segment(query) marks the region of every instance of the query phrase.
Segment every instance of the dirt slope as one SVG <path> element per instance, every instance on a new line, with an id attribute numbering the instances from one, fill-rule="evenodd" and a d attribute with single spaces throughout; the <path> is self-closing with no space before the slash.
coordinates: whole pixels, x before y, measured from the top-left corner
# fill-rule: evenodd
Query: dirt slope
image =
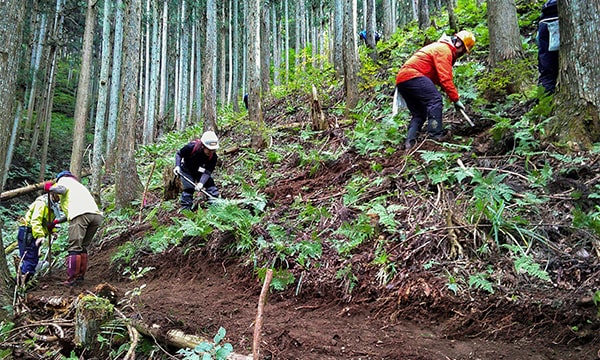
<path id="1" fill-rule="evenodd" d="M 408 234 L 415 234 L 417 223 L 424 228 L 438 228 L 389 248 L 389 252 L 401 267 L 393 281 L 382 287 L 377 281 L 377 269 L 370 265 L 374 255 L 373 241 L 363 244 L 348 261 L 357 277 L 357 284 L 351 294 L 336 277 L 336 271 L 349 263 L 343 263 L 325 249 L 320 263 L 329 265 L 304 273 L 302 288 L 270 293 L 265 310 L 262 349 L 263 359 L 597 359 L 598 355 L 596 308 L 585 298 L 598 288 L 597 280 L 600 269 L 593 256 L 581 257 L 581 249 L 593 252 L 591 244 L 582 237 L 571 242 L 566 236 L 577 236 L 578 232 L 564 232 L 560 226 L 548 230 L 556 242 L 546 255 L 553 282 L 542 285 L 525 276 L 515 275 L 511 265 L 501 258 L 486 259 L 502 273 L 502 289 L 494 294 L 470 292 L 470 298 L 454 296 L 440 270 L 460 271 L 460 267 L 483 260 L 469 254 L 471 258 L 450 261 L 448 241 L 443 214 L 435 210 L 460 195 L 446 192 L 442 194 L 442 202 L 436 201 L 440 194 L 432 187 L 432 197 L 418 202 L 413 198 L 399 197 L 398 202 L 409 206 L 399 215 Z M 123 299 L 125 293 L 144 284 L 141 296 L 132 299 L 126 313 L 150 324 L 160 324 L 163 329 L 180 329 L 188 333 L 212 337 L 221 326 L 227 330 L 227 339 L 238 353 L 250 353 L 258 298 L 262 284 L 258 283 L 251 267 L 223 250 L 228 240 L 225 234 L 215 233 L 207 246 L 192 246 L 189 252 L 183 254 L 180 246 L 158 256 L 138 253 L 138 266 L 156 268 L 137 282 L 132 282 L 109 265 L 111 256 L 119 245 L 142 235 L 151 228 L 148 224 L 133 225 L 124 233 L 104 240 L 90 254 L 90 266 L 84 283 L 74 289 L 59 285 L 65 269 L 58 269 L 41 280 L 28 296 L 75 296 L 106 282 L 118 288 Z M 297 166 L 293 158 L 277 170 L 289 174 L 285 178 L 268 188 L 270 215 L 264 222 L 275 221 L 287 211 L 294 196 L 300 193 L 315 206 L 327 202 L 332 206 L 333 219 L 323 220 L 322 227 L 335 227 L 356 214 L 342 206 L 339 191 L 331 190 L 342 185 L 355 173 L 371 176 L 371 160 L 361 157 L 349 149 L 336 161 L 325 165 L 314 176 Z M 446 117 L 445 122 L 451 125 L 453 134 L 465 137 L 474 135 L 474 148 L 489 154 L 502 151 L 502 144 L 493 143 L 484 132 L 485 124 L 477 130 L 466 127 L 458 119 Z M 409 158 L 420 159 L 418 150 L 439 148 L 439 144 L 426 140 L 411 155 L 401 151 L 379 160 L 383 167 L 382 174 L 402 174 Z M 371 197 L 399 189 L 408 190 L 430 185 L 412 177 L 400 178 L 373 187 L 366 196 Z M 571 203 L 558 196 L 540 216 L 549 224 L 561 224 L 561 214 L 554 210 Z M 568 183 L 591 187 L 596 183 L 597 164 L 595 160 L 585 165 L 587 171 Z M 492 155 L 479 157 L 487 166 L 519 174 L 521 163 L 504 163 Z M 342 132 L 331 131 L 329 144 L 332 148 L 344 144 Z M 433 259 L 440 262 L 438 271 L 424 271 L 424 264 Z M 468 233 L 458 232 L 467 251 L 470 247 Z M 163 213 L 159 217 L 168 224 L 178 213 Z M 567 190 L 559 187 L 567 180 L 557 178 L 555 195 Z M 515 187 L 520 187 L 518 175 L 507 180 Z M 264 229 L 256 228 L 256 234 L 265 234 Z M 186 239 L 190 246 L 199 239 Z"/>

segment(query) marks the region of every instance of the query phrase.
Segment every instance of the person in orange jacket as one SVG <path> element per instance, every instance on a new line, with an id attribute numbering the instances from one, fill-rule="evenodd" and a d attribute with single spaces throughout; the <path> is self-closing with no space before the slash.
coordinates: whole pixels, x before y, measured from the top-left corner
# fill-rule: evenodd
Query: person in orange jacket
<path id="1" fill-rule="evenodd" d="M 406 150 L 415 146 L 418 133 L 428 119 L 428 135 L 437 141 L 445 135 L 442 123 L 443 102 L 441 93 L 437 90 L 436 85 L 440 86 L 454 104 L 457 109 L 465 109 L 454 84 L 452 68 L 457 58 L 471 51 L 475 44 L 475 37 L 471 32 L 463 30 L 452 36 L 444 36 L 439 40 L 420 49 L 407 60 L 398 72 L 396 79 L 396 89 L 404 99 L 412 117 L 410 122 L 405 145 Z"/>

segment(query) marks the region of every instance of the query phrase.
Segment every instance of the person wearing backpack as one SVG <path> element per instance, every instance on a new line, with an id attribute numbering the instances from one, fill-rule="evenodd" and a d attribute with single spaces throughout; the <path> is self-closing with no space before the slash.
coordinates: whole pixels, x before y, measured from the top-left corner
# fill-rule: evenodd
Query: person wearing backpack
<path id="1" fill-rule="evenodd" d="M 465 110 L 453 81 L 453 72 L 452 68 L 457 58 L 471 51 L 475 44 L 475 37 L 470 31 L 462 30 L 452 36 L 445 35 L 437 41 L 422 48 L 412 55 L 404 64 L 399 71 L 396 78 L 396 89 L 403 99 L 412 116 L 409 127 L 405 144 L 405 150 L 409 150 L 416 145 L 417 136 L 424 124 L 428 119 L 428 135 L 435 140 L 441 140 L 446 134 L 442 125 L 443 98 L 436 85 L 443 89 L 458 110 Z"/>
<path id="2" fill-rule="evenodd" d="M 554 94 L 559 71 L 559 56 L 558 47 L 560 42 L 558 26 L 558 8 L 557 0 L 549 0 L 544 4 L 542 8 L 538 26 L 537 40 L 538 48 L 538 65 L 539 75 L 538 84 L 544 88 L 545 92 L 550 94 Z"/>
<path id="3" fill-rule="evenodd" d="M 39 261 L 39 252 L 40 246 L 46 237 L 55 236 L 55 227 L 59 220 L 56 219 L 56 214 L 60 214 L 58 207 L 58 195 L 47 192 L 51 185 L 46 182 L 44 188 L 45 194 L 38 196 L 30 205 L 24 216 L 20 220 L 20 224 L 17 235 L 19 254 L 21 261 L 21 277 L 19 283 L 21 285 L 28 283 L 35 274 Z"/>
<path id="4" fill-rule="evenodd" d="M 218 190 L 212 177 L 212 174 L 215 169 L 218 158 L 216 151 L 219 147 L 219 141 L 217 135 L 212 131 L 206 131 L 199 140 L 194 140 L 190 142 L 177 151 L 175 158 L 175 167 L 173 171 L 176 176 L 180 177 L 182 183 L 183 189 L 180 200 L 180 204 L 182 209 L 192 210 L 193 204 L 193 195 L 195 191 L 205 191 L 209 196 L 209 203 L 215 198 L 219 196 Z"/>

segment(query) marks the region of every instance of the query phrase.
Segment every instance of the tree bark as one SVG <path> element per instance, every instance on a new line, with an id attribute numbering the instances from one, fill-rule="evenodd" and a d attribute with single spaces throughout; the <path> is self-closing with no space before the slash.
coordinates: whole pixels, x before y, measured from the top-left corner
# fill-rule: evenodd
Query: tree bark
<path id="1" fill-rule="evenodd" d="M 205 51 L 203 71 L 203 105 L 204 127 L 204 131 L 217 131 L 216 110 L 215 77 L 217 38 L 217 13 L 215 0 L 207 0 L 206 7 L 206 20 L 205 45 Z"/>
<path id="2" fill-rule="evenodd" d="M 109 114 L 107 126 L 106 143 L 106 156 L 105 173 L 113 173 L 116 154 L 115 148 L 118 117 L 121 82 L 122 53 L 123 41 L 123 0 L 117 0 L 116 3 L 114 36 L 112 70 L 109 106 Z"/>
<path id="3" fill-rule="evenodd" d="M 105 0 L 103 12 L 102 39 L 101 64 L 98 95 L 98 102 L 96 110 L 96 118 L 92 164 L 91 192 L 98 203 L 102 203 L 100 197 L 102 169 L 102 157 L 104 144 L 106 125 L 106 116 L 108 93 L 109 84 L 110 50 L 110 32 L 111 28 L 110 19 L 110 11 L 112 2 L 109 0 Z"/>
<path id="4" fill-rule="evenodd" d="M 549 132 L 551 139 L 567 143 L 572 150 L 590 149 L 594 143 L 600 140 L 600 76 L 600 49 L 597 45 L 600 41 L 600 23 L 597 18 L 600 13 L 600 3 L 596 1 L 578 0 L 570 0 L 559 4 L 560 41 L 559 58 L 559 87 L 554 99 L 557 103 L 554 120 L 551 125 Z"/>
<path id="5" fill-rule="evenodd" d="M 76 102 L 74 119 L 75 123 L 73 133 L 73 142 L 70 167 L 71 172 L 78 177 L 81 175 L 83 155 L 85 148 L 85 130 L 88 114 L 89 95 L 91 72 L 92 51 L 94 30 L 95 26 L 96 6 L 96 0 L 88 0 L 87 5 L 85 28 L 83 39 L 82 50 L 81 71 L 80 71 Z"/>
<path id="6" fill-rule="evenodd" d="M 139 116 L 137 87 L 138 83 L 139 69 L 140 31 L 141 9 L 141 0 L 125 0 L 126 8 L 124 34 L 124 53 L 122 91 L 122 101 L 120 111 L 118 146 L 118 165 L 115 180 L 116 208 L 123 208 L 131 206 L 132 202 L 139 197 L 142 187 L 138 173 L 135 158 L 135 135 L 136 123 Z"/>
<path id="7" fill-rule="evenodd" d="M 260 41 L 260 0 L 249 0 L 248 13 L 248 86 L 249 90 L 248 93 L 249 115 L 252 125 L 252 147 L 259 150 L 265 146 L 264 131 L 264 125 L 263 114 L 261 106 L 261 87 L 260 76 L 261 72 L 260 51 L 261 44 Z"/>
<path id="8" fill-rule="evenodd" d="M 504 61 L 523 57 L 515 0 L 497 0 L 488 2 L 487 8 L 488 10 L 488 24 L 490 43 L 490 63 L 492 67 L 496 67 Z"/>
<path id="9" fill-rule="evenodd" d="M 355 44 L 355 36 L 356 30 L 353 25 L 355 16 L 355 10 L 352 0 L 344 0 L 344 43 L 343 52 L 344 74 L 344 86 L 346 98 L 346 111 L 351 110 L 355 108 L 359 100 L 358 83 L 357 70 L 358 66 L 357 62 Z"/>
<path id="10" fill-rule="evenodd" d="M 8 140 L 11 133 L 10 129 L 14 118 L 14 107 L 16 95 L 16 88 L 19 65 L 19 58 L 22 34 L 23 13 L 25 2 L 18 0 L 5 0 L 0 8 L 0 159 L 6 159 Z M 11 294 L 10 289 L 12 281 L 6 260 L 6 255 L 4 251 L 4 246 L 0 246 L 0 318 L 4 319 L 8 318 L 7 310 L 11 304 Z M 3 179 L 8 170 L 4 161 L 0 161 L 0 179 Z M 4 228 L 3 220 L 0 220 L 0 230 Z M 0 231 L 0 244 L 3 243 L 2 238 L 3 231 Z M 0 184 L 0 193 L 3 189 L 2 183 Z"/>

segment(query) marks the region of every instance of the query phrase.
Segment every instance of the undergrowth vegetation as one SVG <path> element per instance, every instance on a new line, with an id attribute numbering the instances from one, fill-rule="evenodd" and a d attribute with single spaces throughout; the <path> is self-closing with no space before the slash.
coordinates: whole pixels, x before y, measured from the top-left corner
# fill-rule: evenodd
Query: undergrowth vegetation
<path id="1" fill-rule="evenodd" d="M 284 290 L 292 286 L 299 292 L 308 270 L 322 268 L 324 255 L 334 253 L 339 264 L 334 275 L 340 289 L 349 296 L 358 282 L 357 268 L 351 260 L 355 254 L 366 252 L 376 280 L 381 286 L 389 284 L 406 264 L 393 253 L 403 248 L 432 246 L 430 241 L 418 246 L 411 243 L 420 237 L 427 239 L 443 230 L 459 231 L 464 243 L 449 260 L 471 258 L 479 260 L 468 266 L 413 259 L 423 269 L 445 279 L 448 290 L 455 294 L 483 292 L 492 294 L 505 285 L 496 264 L 500 258 L 513 263 L 514 275 L 544 287 L 551 279 L 543 263 L 544 251 L 552 248 L 557 235 L 548 229 L 540 209 L 548 204 L 552 196 L 546 189 L 555 176 L 569 171 L 569 165 L 586 162 L 586 155 L 572 156 L 548 151 L 543 142 L 546 124 L 553 111 L 552 98 L 540 94 L 535 84 L 535 46 L 530 37 L 524 36 L 524 59 L 490 71 L 484 64 L 489 40 L 482 11 L 472 9 L 473 2 L 461 0 L 458 15 L 464 27 L 473 29 L 478 41 L 474 53 L 454 66 L 455 82 L 471 111 L 480 121 L 489 123 L 488 135 L 497 143 L 508 143 L 507 153 L 498 164 L 473 151 L 473 139 L 465 136 L 451 143 L 439 143 L 436 149 L 420 150 L 413 156 L 405 154 L 403 168 L 397 173 L 386 172 L 383 163 L 398 154 L 404 139 L 409 118 L 407 110 L 391 117 L 391 95 L 397 68 L 423 44 L 437 39 L 447 30 L 446 17 L 435 18 L 439 27 L 422 32 L 414 24 L 378 44 L 379 59 L 374 62 L 361 47 L 362 89 L 367 94 L 350 115 L 351 125 L 342 127 L 344 141 L 334 145 L 329 137 L 311 130 L 309 124 L 290 129 L 269 124 L 269 134 L 273 140 L 269 148 L 257 153 L 249 148 L 249 121 L 245 112 L 236 113 L 225 107 L 219 111 L 223 150 L 239 145 L 239 150 L 225 157 L 215 176 L 225 200 L 200 211 L 173 218 L 169 225 L 158 221 L 161 211 L 176 212 L 177 200 L 165 201 L 144 215 L 142 222 L 152 224 L 153 230 L 142 237 L 123 244 L 113 257 L 114 264 L 124 269 L 136 268 L 142 254 L 162 252 L 181 245 L 185 254 L 192 247 L 206 247 L 214 231 L 229 234 L 232 240 L 220 251 L 243 258 L 261 279 L 269 267 L 276 271 L 272 289 Z M 331 70 L 312 71 L 312 59 L 307 51 L 307 70 L 302 77 L 291 79 L 291 85 L 274 87 L 271 101 L 284 101 L 275 115 L 308 113 L 308 105 L 289 101 L 310 94 L 312 84 L 320 84 L 323 102 L 331 115 L 340 117 L 343 109 L 333 93 L 339 85 Z M 336 184 L 306 182 L 305 191 L 317 185 L 338 196 L 323 198 L 288 193 L 290 205 L 284 210 L 270 207 L 266 189 L 295 177 L 316 178 L 333 164 L 340 163 L 345 155 L 354 152 L 368 166 Z M 165 134 L 157 143 L 138 150 L 140 177 L 148 180 L 151 191 L 161 192 L 163 169 L 172 167 L 174 154 L 180 146 L 201 133 L 201 126 L 194 126 L 183 132 Z M 585 229 L 594 238 L 600 235 L 600 207 L 576 206 L 570 210 L 571 223 L 559 225 L 572 230 Z M 108 214 L 114 232 L 136 217 L 113 212 Z M 530 9 L 520 9 L 522 29 L 532 28 L 534 20 Z M 432 220 L 422 222 L 413 213 L 428 211 Z M 587 200 L 600 197 L 600 189 L 584 195 Z M 401 183 L 418 185 L 392 188 L 389 184 Z M 527 109 L 515 118 L 514 108 Z M 292 173 L 280 173 L 283 167 Z M 566 196 L 578 197 L 577 191 Z"/>

